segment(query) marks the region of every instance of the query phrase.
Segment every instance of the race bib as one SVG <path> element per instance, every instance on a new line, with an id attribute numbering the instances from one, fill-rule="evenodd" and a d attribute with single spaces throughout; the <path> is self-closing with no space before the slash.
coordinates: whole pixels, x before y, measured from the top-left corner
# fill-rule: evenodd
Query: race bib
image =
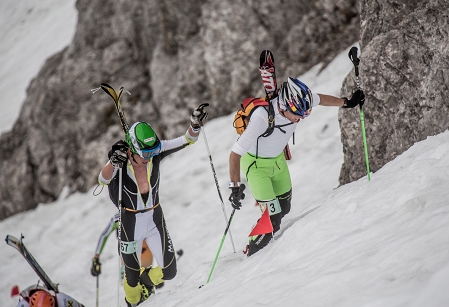
<path id="1" fill-rule="evenodd" d="M 269 213 L 270 217 L 272 215 L 274 215 L 282 212 L 281 207 L 278 199 L 276 197 L 276 199 L 268 201 L 260 201 L 258 202 L 262 213 L 264 212 L 265 208 L 268 208 Z"/>
<path id="2" fill-rule="evenodd" d="M 122 254 L 131 254 L 136 252 L 137 250 L 137 241 L 126 242 L 122 241 L 120 243 L 120 249 Z"/>

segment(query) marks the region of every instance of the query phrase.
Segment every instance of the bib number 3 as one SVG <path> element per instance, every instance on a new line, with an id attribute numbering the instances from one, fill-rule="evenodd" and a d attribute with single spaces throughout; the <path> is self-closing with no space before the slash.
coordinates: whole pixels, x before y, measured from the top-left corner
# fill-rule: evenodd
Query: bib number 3
<path id="1" fill-rule="evenodd" d="M 281 207 L 278 199 L 276 197 L 276 199 L 268 201 L 259 202 L 259 205 L 262 212 L 263 213 L 266 207 L 268 208 L 270 217 L 272 215 L 274 215 L 282 212 Z"/>

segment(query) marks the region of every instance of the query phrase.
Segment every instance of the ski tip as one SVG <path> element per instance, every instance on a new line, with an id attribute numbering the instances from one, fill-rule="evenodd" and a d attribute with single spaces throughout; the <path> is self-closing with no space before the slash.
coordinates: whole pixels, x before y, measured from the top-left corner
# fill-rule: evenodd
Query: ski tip
<path id="1" fill-rule="evenodd" d="M 260 67 L 274 67 L 275 65 L 273 53 L 269 50 L 264 50 L 261 52 L 260 59 Z"/>
<path id="2" fill-rule="evenodd" d="M 18 240 L 17 238 L 13 236 L 8 234 L 7 236 L 6 234 L 5 242 L 9 245 L 11 245 L 11 241 L 14 241 L 19 242 L 19 238 Z"/>
<path id="3" fill-rule="evenodd" d="M 118 98 L 117 94 L 113 88 L 109 85 L 105 83 L 101 83 L 101 89 L 109 95 L 110 95 L 112 99 L 116 102 L 118 102 Z M 119 92 L 120 94 L 122 93 L 120 92 Z"/>

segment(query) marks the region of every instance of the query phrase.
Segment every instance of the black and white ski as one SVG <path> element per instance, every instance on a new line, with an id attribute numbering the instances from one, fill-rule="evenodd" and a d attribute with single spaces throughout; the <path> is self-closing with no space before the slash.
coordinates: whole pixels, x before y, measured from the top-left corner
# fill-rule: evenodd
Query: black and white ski
<path id="1" fill-rule="evenodd" d="M 260 57 L 260 65 L 259 69 L 263 84 L 266 95 L 266 99 L 270 100 L 276 97 L 278 89 L 275 71 L 275 63 L 273 53 L 269 50 L 262 50 Z M 284 147 L 284 155 L 287 160 L 291 160 L 292 156 L 288 144 Z M 273 113 L 270 118 L 270 113 L 269 112 L 269 122 L 273 122 L 274 127 L 274 115 Z"/>
<path id="2" fill-rule="evenodd" d="M 21 240 L 24 238 L 22 234 L 20 240 L 13 236 L 7 235 L 5 240 L 7 244 L 13 247 L 19 251 L 39 277 L 48 289 L 54 291 L 55 293 L 59 292 L 58 288 L 58 284 L 51 281 L 51 280 L 38 263 L 32 255 L 27 249 Z"/>
<path id="3" fill-rule="evenodd" d="M 129 129 L 129 126 L 126 119 L 125 114 L 121 106 L 120 99 L 121 95 L 124 90 L 124 87 L 121 87 L 118 92 L 118 93 L 109 85 L 105 83 L 101 83 L 101 88 L 108 94 L 109 94 L 114 101 L 118 115 L 119 115 L 121 125 L 124 132 L 127 133 Z"/>
<path id="4" fill-rule="evenodd" d="M 266 97 L 270 99 L 274 97 L 277 93 L 277 83 L 275 71 L 275 63 L 273 53 L 269 50 L 263 50 L 260 56 L 260 65 L 259 69 L 261 76 L 266 95 Z"/>

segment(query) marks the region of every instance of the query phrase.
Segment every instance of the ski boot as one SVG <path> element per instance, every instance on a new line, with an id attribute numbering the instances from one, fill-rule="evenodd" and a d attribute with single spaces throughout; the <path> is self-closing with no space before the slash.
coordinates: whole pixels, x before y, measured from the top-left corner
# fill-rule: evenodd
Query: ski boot
<path id="1" fill-rule="evenodd" d="M 141 288 L 141 296 L 139 302 L 136 304 L 132 304 L 127 301 L 125 297 L 125 301 L 127 305 L 127 307 L 135 307 L 139 305 L 143 302 L 147 300 L 150 296 L 152 294 L 154 294 L 154 287 L 149 287 L 151 288 L 146 287 L 146 286 L 139 283 L 138 286 L 142 287 Z"/>
<path id="2" fill-rule="evenodd" d="M 138 305 L 149 298 L 151 294 L 153 294 L 155 293 L 154 286 L 147 287 L 146 285 L 141 284 L 142 288 L 142 293 L 140 302 L 136 305 Z"/>
<path id="3" fill-rule="evenodd" d="M 262 249 L 269 244 L 273 237 L 273 233 L 266 233 L 268 234 L 263 234 L 255 236 L 250 237 L 249 240 L 249 244 L 248 244 L 244 253 L 249 257 L 257 252 Z"/>
<path id="4" fill-rule="evenodd" d="M 164 282 L 161 283 L 157 285 L 155 285 L 155 288 L 158 289 L 162 288 L 164 286 Z"/>
<path id="5" fill-rule="evenodd" d="M 142 297 L 145 301 L 146 300 L 148 299 L 150 295 L 155 293 L 155 287 L 150 278 L 149 279 L 149 274 L 148 274 L 151 268 L 151 266 L 148 268 L 143 268 L 143 266 L 140 270 L 140 274 L 139 283 L 141 284 L 142 288 Z"/>

